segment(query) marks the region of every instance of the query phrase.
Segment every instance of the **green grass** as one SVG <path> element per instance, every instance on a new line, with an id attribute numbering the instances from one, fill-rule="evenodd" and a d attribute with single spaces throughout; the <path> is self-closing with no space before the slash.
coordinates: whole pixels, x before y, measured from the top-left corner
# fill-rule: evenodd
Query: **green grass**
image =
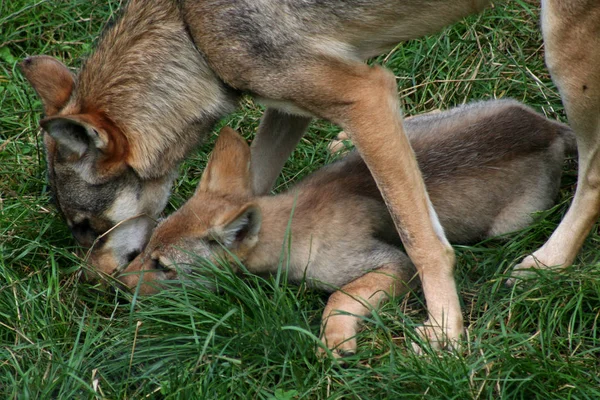
<path id="1" fill-rule="evenodd" d="M 502 284 L 513 263 L 542 244 L 562 217 L 572 196 L 575 173 L 573 161 L 565 163 L 565 179 L 558 206 L 542 214 L 532 228 L 470 247 L 456 247 L 458 262 L 456 277 L 469 333 L 461 351 L 415 356 L 409 349 L 415 326 L 425 318 L 422 296 L 417 292 L 385 306 L 367 322 L 359 337 L 359 352 L 342 367 L 333 362 L 318 360 L 314 354 L 320 317 L 326 298 L 323 294 L 277 280 L 253 277 L 243 280 L 226 271 L 216 271 L 220 291 L 216 295 L 196 283 L 148 298 L 116 295 L 80 280 L 83 265 L 65 224 L 61 221 L 47 194 L 43 149 L 37 128 L 42 106 L 15 66 L 17 61 L 30 54 L 50 54 L 77 68 L 104 23 L 119 6 L 119 1 L 37 1 L 16 0 L 0 2 L 0 397 L 14 399 L 39 398 L 245 398 L 276 399 L 323 398 L 389 399 L 406 398 L 600 398 L 600 273 L 597 247 L 600 237 L 594 229 L 574 266 L 559 274 L 544 273 L 512 290 Z M 537 4 L 516 0 L 444 30 L 443 34 L 405 43 L 376 60 L 395 71 L 406 114 L 410 115 L 484 98 L 514 97 L 554 118 L 565 119 L 559 97 L 544 67 Z M 277 186 L 279 191 L 328 161 L 326 145 L 339 129 L 324 122 L 316 122 L 286 166 Z M 193 192 L 210 149 L 210 142 L 184 164 L 168 211 L 175 209 Z M 256 129 L 262 109 L 246 98 L 240 111 L 224 121 L 250 137 Z"/>

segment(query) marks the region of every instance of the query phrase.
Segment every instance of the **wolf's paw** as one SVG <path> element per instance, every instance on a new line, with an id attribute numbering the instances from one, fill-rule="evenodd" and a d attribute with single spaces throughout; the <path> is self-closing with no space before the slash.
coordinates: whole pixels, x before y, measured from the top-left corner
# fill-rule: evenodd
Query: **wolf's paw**
<path id="1" fill-rule="evenodd" d="M 518 281 L 535 276 L 535 269 L 557 269 L 564 265 L 571 264 L 560 261 L 546 262 L 542 261 L 542 256 L 537 257 L 535 253 L 524 258 L 522 262 L 516 265 L 511 272 L 511 276 L 505 283 L 506 287 L 511 287 L 518 283 Z"/>
<path id="2" fill-rule="evenodd" d="M 444 328 L 438 325 L 431 323 L 428 319 L 423 326 L 416 327 L 416 332 L 418 336 L 423 342 L 428 343 L 432 350 L 438 350 L 447 349 L 454 350 L 458 350 L 460 346 L 459 345 L 464 330 L 462 326 L 462 322 L 456 327 L 452 329 Z M 412 347 L 416 354 L 422 355 L 424 352 L 423 348 L 417 343 L 413 342 Z"/>
<path id="3" fill-rule="evenodd" d="M 539 268 L 539 262 L 531 255 L 529 255 L 520 263 L 515 266 L 512 271 L 510 276 L 505 283 L 506 287 L 511 287 L 515 285 L 518 281 L 529 277 L 534 274 L 533 269 L 535 268 Z"/>
<path id="4" fill-rule="evenodd" d="M 349 136 L 345 131 L 341 131 L 334 140 L 331 141 L 328 146 L 328 150 L 330 154 L 335 154 L 339 153 L 343 154 L 349 150 L 352 143 Z"/>

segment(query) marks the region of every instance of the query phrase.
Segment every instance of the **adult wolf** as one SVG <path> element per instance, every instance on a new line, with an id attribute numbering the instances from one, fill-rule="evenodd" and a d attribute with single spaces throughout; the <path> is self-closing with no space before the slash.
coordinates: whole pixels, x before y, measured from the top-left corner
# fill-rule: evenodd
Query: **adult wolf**
<path id="1" fill-rule="evenodd" d="M 313 115 L 333 121 L 349 133 L 377 182 L 403 242 L 421 277 L 429 314 L 422 333 L 438 346 L 458 338 L 462 332 L 462 317 L 453 276 L 454 256 L 429 200 L 402 125 L 393 75 L 380 67 L 367 67 L 361 61 L 393 47 L 397 42 L 427 34 L 485 7 L 489 0 L 349 0 L 253 0 L 221 1 L 131 0 L 118 20 L 105 31 L 96 49 L 75 78 L 60 62 L 46 58 L 28 58 L 21 67 L 43 101 L 47 116 L 43 121 L 52 185 L 59 205 L 75 236 L 85 245 L 114 227 L 92 251 L 91 263 L 104 273 L 111 273 L 141 251 L 152 225 L 150 221 L 164 206 L 176 165 L 200 142 L 216 121 L 235 107 L 238 94 L 244 91 L 262 99 L 271 107 L 266 111 L 253 146 L 254 189 L 258 194 L 267 192 Z M 590 0 L 542 1 L 543 26 L 548 64 L 563 98 L 569 119 L 580 140 L 580 173 L 578 189 L 572 208 L 549 242 L 519 267 L 526 268 L 539 263 L 550 266 L 570 264 L 600 211 L 599 159 L 595 158 L 598 146 L 600 91 L 599 3 Z"/>

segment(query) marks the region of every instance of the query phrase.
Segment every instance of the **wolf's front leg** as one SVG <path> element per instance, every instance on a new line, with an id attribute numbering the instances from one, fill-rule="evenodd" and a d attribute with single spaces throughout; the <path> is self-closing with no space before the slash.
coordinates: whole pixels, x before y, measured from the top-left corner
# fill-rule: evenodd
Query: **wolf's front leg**
<path id="1" fill-rule="evenodd" d="M 321 339 L 327 348 L 331 350 L 334 357 L 338 358 L 354 354 L 356 350 L 356 336 L 358 332 L 359 324 L 363 318 L 370 315 L 372 310 L 377 308 L 382 302 L 387 300 L 391 297 L 404 294 L 408 289 L 405 274 L 399 274 L 399 269 L 389 266 L 368 273 L 346 285 L 331 295 L 323 313 Z M 324 356 L 325 350 L 319 347 L 318 353 Z"/>
<path id="2" fill-rule="evenodd" d="M 251 146 L 251 169 L 253 176 L 253 190 L 256 195 L 263 195 L 268 193 L 272 188 L 286 161 L 310 124 L 311 118 L 303 116 L 292 115 L 274 108 L 267 108 L 261 120 L 260 125 Z"/>
<path id="3" fill-rule="evenodd" d="M 302 108 L 337 123 L 348 133 L 372 174 L 383 196 L 407 252 L 417 269 L 422 283 L 430 318 L 420 332 L 436 349 L 457 341 L 463 332 L 463 320 L 454 278 L 454 251 L 447 240 L 427 194 L 417 162 L 403 127 L 394 75 L 380 67 L 370 67 L 363 64 L 331 59 L 326 59 L 321 63 L 306 67 L 294 77 L 296 83 L 303 83 L 294 87 L 294 102 Z"/>

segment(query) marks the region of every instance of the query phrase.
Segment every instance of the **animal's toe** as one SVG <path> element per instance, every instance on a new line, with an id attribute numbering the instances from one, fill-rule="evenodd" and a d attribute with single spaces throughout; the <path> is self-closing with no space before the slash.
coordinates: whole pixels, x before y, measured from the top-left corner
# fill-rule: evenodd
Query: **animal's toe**
<path id="1" fill-rule="evenodd" d="M 426 344 L 433 350 L 438 351 L 443 349 L 456 350 L 460 350 L 460 339 L 463 333 L 463 328 L 447 329 L 432 324 L 428 321 L 426 321 L 423 326 L 417 327 L 416 330 L 417 336 L 421 339 L 421 343 L 412 342 L 412 346 L 413 350 L 416 354 L 420 355 L 424 354 L 423 345 Z"/>
<path id="2" fill-rule="evenodd" d="M 350 138 L 348 134 L 344 131 L 340 131 L 337 136 L 337 140 L 341 141 L 344 140 L 350 140 Z"/>
<path id="3" fill-rule="evenodd" d="M 523 259 L 523 261 L 515 266 L 512 271 L 510 276 L 505 283 L 505 286 L 512 287 L 517 284 L 521 280 L 526 279 L 533 276 L 535 274 L 534 269 L 539 268 L 548 268 L 531 255 Z"/>

